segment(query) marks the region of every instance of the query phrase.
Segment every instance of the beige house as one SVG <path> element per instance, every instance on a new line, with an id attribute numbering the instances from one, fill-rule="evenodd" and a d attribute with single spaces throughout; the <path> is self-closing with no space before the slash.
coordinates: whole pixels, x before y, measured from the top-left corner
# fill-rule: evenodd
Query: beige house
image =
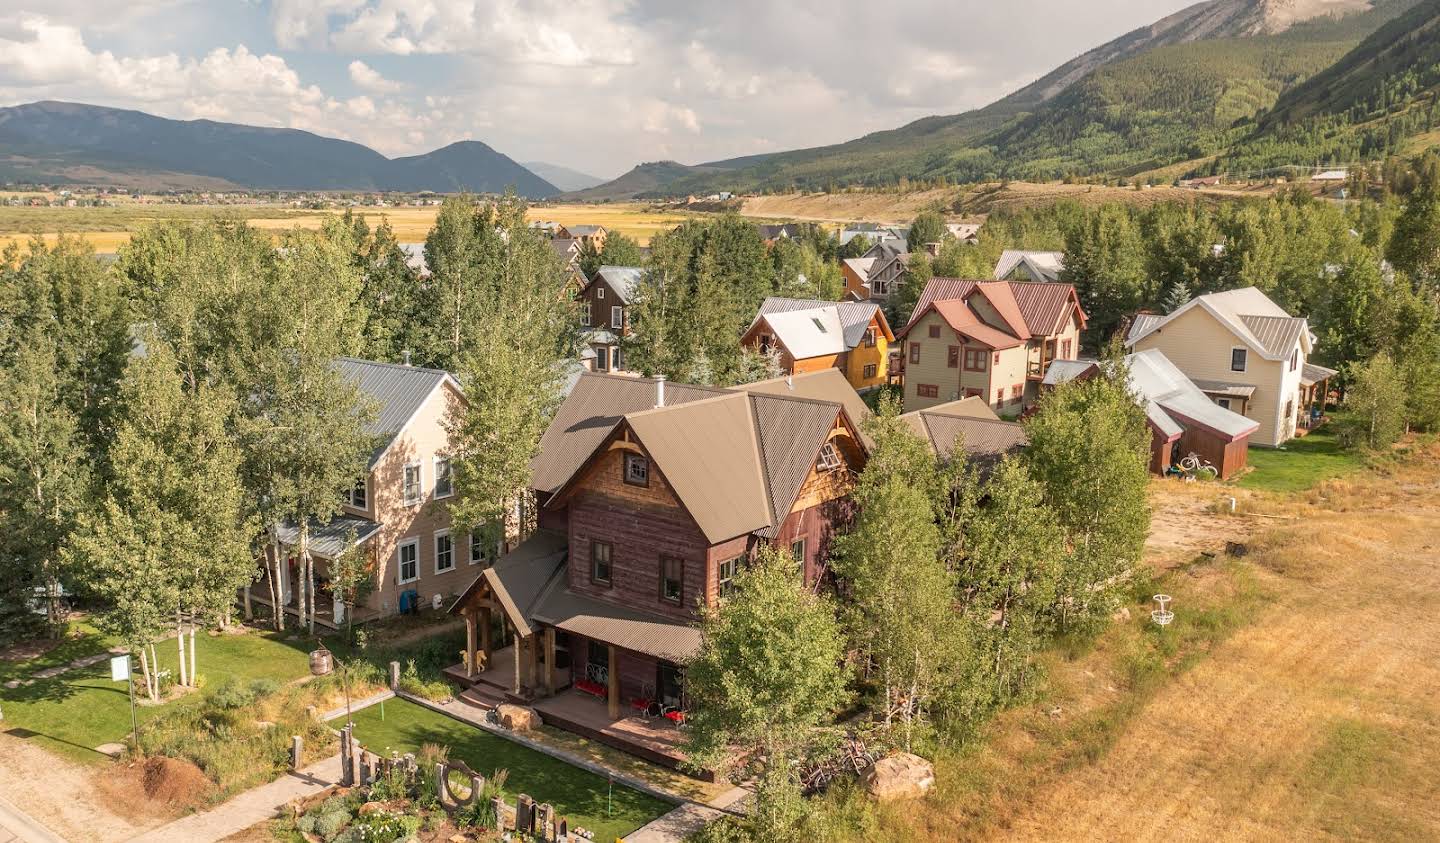
<path id="1" fill-rule="evenodd" d="M 1072 285 L 1036 282 L 977 281 L 936 277 L 927 285 L 907 326 L 896 337 L 903 341 L 899 362 L 903 369 L 903 401 L 906 412 L 927 409 L 970 397 L 979 397 L 999 414 L 1017 415 L 1038 397 L 1040 383 L 1051 360 L 1074 360 L 1079 353 L 1080 337 L 1086 318 Z"/>
<path id="2" fill-rule="evenodd" d="M 342 357 L 336 366 L 376 408 L 376 416 L 369 429 L 377 443 L 365 473 L 347 497 L 343 513 L 324 525 L 312 525 L 312 551 L 317 560 L 317 621 L 339 625 L 350 610 L 358 621 L 396 613 L 413 604 L 427 607 L 449 602 L 473 581 L 477 572 L 498 556 L 500 537 L 453 531 L 447 501 L 454 493 L 445 425 L 446 414 L 465 401 L 457 380 L 445 371 Z M 328 581 L 328 562 L 345 550 L 352 535 L 374 567 L 374 588 L 363 604 L 352 608 L 333 606 Z M 280 589 L 283 603 L 293 606 L 299 567 L 292 557 Z M 293 557 L 297 533 L 293 524 L 280 528 L 282 551 Z M 268 584 L 252 590 L 260 594 L 268 594 Z"/>
<path id="3" fill-rule="evenodd" d="M 1158 350 L 1216 404 L 1254 420 L 1260 426 L 1249 440 L 1255 445 L 1280 446 L 1313 423 L 1310 408 L 1318 400 L 1323 405 L 1325 383 L 1336 371 L 1308 363 L 1315 339 L 1305 318 L 1290 316 L 1257 288 L 1251 287 L 1198 296 L 1168 315 L 1142 314 L 1135 318 L 1125 343 L 1135 351 Z"/>

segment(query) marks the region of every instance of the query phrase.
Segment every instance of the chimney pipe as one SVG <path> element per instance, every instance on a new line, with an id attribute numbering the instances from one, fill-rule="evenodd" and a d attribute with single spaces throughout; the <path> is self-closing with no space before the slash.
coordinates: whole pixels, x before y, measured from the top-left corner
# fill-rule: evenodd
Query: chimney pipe
<path id="1" fill-rule="evenodd" d="M 656 399 L 655 408 L 661 408 L 665 407 L 665 394 L 666 376 L 662 374 L 655 376 L 656 388 Z"/>
<path id="2" fill-rule="evenodd" d="M 412 365 L 411 360 L 411 351 L 407 348 L 403 353 L 403 364 L 408 367 Z"/>
<path id="3" fill-rule="evenodd" d="M 788 388 L 793 389 L 793 374 L 786 374 L 786 384 Z"/>

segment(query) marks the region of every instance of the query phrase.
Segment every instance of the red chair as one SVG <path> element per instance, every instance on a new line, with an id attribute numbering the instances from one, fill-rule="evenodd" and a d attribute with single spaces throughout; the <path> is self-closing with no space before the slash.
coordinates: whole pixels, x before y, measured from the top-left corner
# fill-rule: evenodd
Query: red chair
<path id="1" fill-rule="evenodd" d="M 662 716 L 669 720 L 677 726 L 682 726 L 685 722 L 685 712 L 677 707 L 669 707 L 663 711 Z"/>
<path id="2" fill-rule="evenodd" d="M 605 700 L 608 696 L 608 688 L 600 683 L 587 679 L 581 679 L 574 682 L 575 688 L 583 693 Z"/>

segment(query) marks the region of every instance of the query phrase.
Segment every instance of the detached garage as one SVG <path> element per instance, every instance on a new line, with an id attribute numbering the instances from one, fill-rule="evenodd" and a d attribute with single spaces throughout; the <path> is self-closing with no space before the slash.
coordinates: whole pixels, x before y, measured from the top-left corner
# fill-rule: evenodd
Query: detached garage
<path id="1" fill-rule="evenodd" d="M 1221 479 L 1228 479 L 1246 467 L 1250 437 L 1259 427 L 1259 422 L 1220 406 L 1170 362 L 1160 351 L 1154 349 L 1128 355 L 1125 360 L 1130 370 L 1130 386 L 1144 405 L 1152 434 L 1151 471 L 1161 475 L 1171 465 L 1192 453 L 1215 466 Z M 1047 372 L 1044 383 L 1051 387 L 1072 379 L 1091 377 L 1100 370 L 1094 361 L 1056 361 Z"/>

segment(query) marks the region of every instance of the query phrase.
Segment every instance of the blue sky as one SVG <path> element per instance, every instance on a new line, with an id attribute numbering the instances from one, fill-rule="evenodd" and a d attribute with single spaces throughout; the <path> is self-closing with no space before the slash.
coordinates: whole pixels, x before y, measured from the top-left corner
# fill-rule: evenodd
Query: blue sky
<path id="1" fill-rule="evenodd" d="M 1187 0 L 1020 0 L 976 2 L 810 0 L 679 2 L 675 0 L 184 0 L 7 0 L 0 9 L 0 106 L 54 98 L 135 109 L 179 119 L 202 118 L 303 129 L 365 143 L 390 156 L 424 152 L 461 139 L 481 140 L 521 161 L 543 160 L 609 178 L 642 161 L 673 159 L 688 163 L 837 142 L 934 114 L 956 113 L 988 103 L 1093 46 L 1189 5 Z"/>

